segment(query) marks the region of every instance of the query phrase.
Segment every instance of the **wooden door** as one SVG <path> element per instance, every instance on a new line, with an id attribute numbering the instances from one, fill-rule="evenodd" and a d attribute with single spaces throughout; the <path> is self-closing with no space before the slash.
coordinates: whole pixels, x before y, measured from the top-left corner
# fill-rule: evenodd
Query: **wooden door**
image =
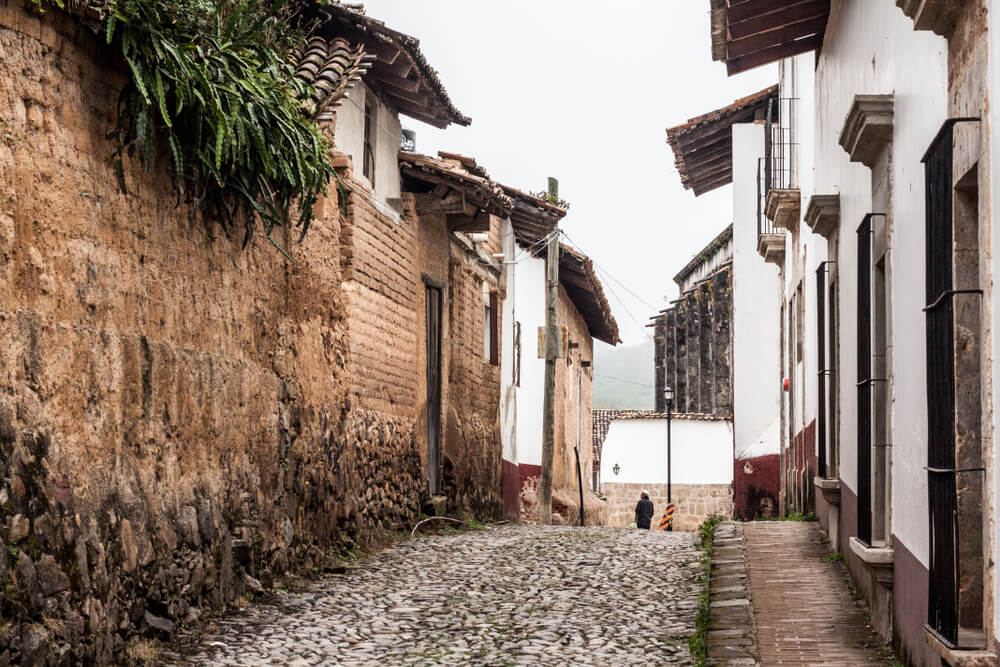
<path id="1" fill-rule="evenodd" d="M 426 286 L 426 367 L 427 389 L 427 430 L 428 442 L 427 475 L 430 494 L 440 493 L 441 451 L 441 376 L 442 372 L 441 351 L 442 292 L 441 288 Z"/>

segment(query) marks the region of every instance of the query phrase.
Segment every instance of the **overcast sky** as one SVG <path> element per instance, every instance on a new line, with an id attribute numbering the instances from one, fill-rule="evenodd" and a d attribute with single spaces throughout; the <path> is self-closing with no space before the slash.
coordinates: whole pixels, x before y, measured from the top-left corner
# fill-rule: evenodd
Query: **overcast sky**
<path id="1" fill-rule="evenodd" d="M 445 150 L 472 156 L 498 181 L 525 190 L 544 190 L 548 175 L 560 179 L 560 195 L 572 205 L 561 226 L 575 246 L 595 261 L 626 345 L 644 341 L 650 332 L 643 325 L 678 292 L 671 277 L 731 221 L 731 185 L 698 197 L 682 188 L 664 130 L 777 82 L 776 67 L 770 66 L 728 78 L 723 64 L 710 60 L 709 0 L 506 0 L 502 3 L 467 0 L 365 0 L 367 12 L 390 27 L 417 37 L 430 64 L 437 70 L 455 105 L 473 121 L 469 128 L 454 126 L 442 131 L 404 117 L 404 126 L 417 131 L 417 151 L 430 154 Z"/>

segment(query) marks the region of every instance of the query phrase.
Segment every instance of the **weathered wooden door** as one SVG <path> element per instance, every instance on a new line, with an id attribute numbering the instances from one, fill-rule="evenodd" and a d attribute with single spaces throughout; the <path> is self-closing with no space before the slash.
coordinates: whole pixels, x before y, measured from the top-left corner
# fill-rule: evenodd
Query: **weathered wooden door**
<path id="1" fill-rule="evenodd" d="M 441 347 L 442 294 L 441 288 L 426 286 L 426 367 L 427 389 L 427 430 L 428 442 L 427 475 L 430 493 L 437 494 L 440 490 L 441 452 Z"/>

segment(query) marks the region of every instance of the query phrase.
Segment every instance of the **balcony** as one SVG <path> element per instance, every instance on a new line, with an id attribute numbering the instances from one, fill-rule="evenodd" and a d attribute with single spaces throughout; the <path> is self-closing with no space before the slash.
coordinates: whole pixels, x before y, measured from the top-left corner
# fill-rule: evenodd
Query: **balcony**
<path id="1" fill-rule="evenodd" d="M 801 198 L 799 188 L 772 188 L 767 194 L 765 208 L 766 216 L 774 223 L 774 227 L 783 229 L 793 233 L 798 230 L 801 205 Z"/>
<path id="2" fill-rule="evenodd" d="M 785 255 L 785 233 L 763 233 L 758 235 L 758 253 L 764 258 L 765 262 L 772 263 L 783 267 Z"/>
<path id="3" fill-rule="evenodd" d="M 785 256 L 785 232 L 797 230 L 801 204 L 801 199 L 797 181 L 797 144 L 794 125 L 796 99 L 780 98 L 773 101 L 767 112 L 764 156 L 758 159 L 757 183 L 758 187 L 758 252 L 766 261 L 783 267 Z"/>
<path id="4" fill-rule="evenodd" d="M 840 207 L 839 194 L 826 195 L 820 194 L 814 194 L 809 201 L 804 218 L 807 225 L 811 228 L 812 232 L 827 239 L 838 229 L 840 218 Z"/>

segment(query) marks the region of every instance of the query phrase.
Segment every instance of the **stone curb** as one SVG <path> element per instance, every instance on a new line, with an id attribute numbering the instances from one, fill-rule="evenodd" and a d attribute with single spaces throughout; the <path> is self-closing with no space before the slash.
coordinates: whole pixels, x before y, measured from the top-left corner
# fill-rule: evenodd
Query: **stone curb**
<path id="1" fill-rule="evenodd" d="M 724 522 L 715 527 L 713 547 L 713 556 L 710 566 L 710 606 L 707 665 L 760 665 L 746 562 L 745 542 L 742 523 Z"/>

